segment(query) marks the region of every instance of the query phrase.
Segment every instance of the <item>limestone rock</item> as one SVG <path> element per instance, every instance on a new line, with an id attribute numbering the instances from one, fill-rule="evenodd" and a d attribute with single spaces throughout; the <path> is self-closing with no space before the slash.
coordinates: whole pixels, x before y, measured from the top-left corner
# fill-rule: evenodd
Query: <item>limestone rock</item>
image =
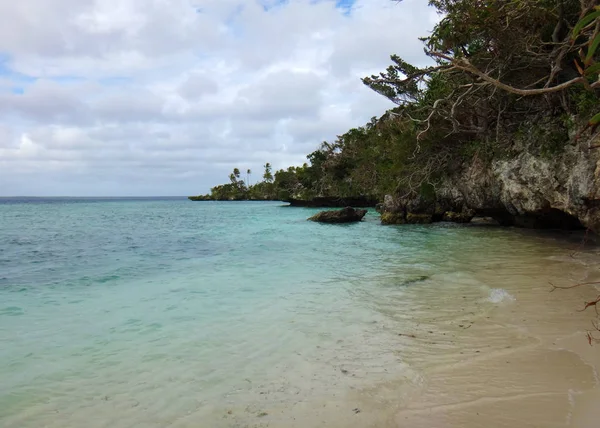
<path id="1" fill-rule="evenodd" d="M 359 222 L 366 215 L 367 211 L 366 209 L 355 209 L 351 207 L 346 207 L 340 210 L 326 211 L 320 212 L 313 216 L 307 220 L 318 222 L 327 223 L 342 223 Z"/>
<path id="2" fill-rule="evenodd" d="M 474 213 L 470 212 L 462 212 L 460 213 L 451 211 L 447 211 L 442 215 L 442 220 L 447 222 L 462 223 L 467 223 L 471 222 L 472 218 L 474 217 Z"/>
<path id="3" fill-rule="evenodd" d="M 600 234 L 600 150 L 589 149 L 600 139 L 598 133 L 585 139 L 566 141 L 560 151 L 549 156 L 539 152 L 540 141 L 515 141 L 515 151 L 507 158 L 500 158 L 487 162 L 475 158 L 436 185 L 434 201 L 428 201 L 419 196 L 403 199 L 387 194 L 382 209 L 382 223 L 389 224 L 394 220 L 403 219 L 406 224 L 418 219 L 424 221 L 428 215 L 435 221 L 445 220 L 463 222 L 473 215 L 491 217 L 500 224 L 531 228 L 548 228 L 567 229 L 588 228 Z M 399 220 L 392 223 L 399 224 Z"/>
<path id="4" fill-rule="evenodd" d="M 406 218 L 406 223 L 411 224 L 427 224 L 432 223 L 432 215 L 430 214 L 407 213 Z"/>
<path id="5" fill-rule="evenodd" d="M 388 225 L 401 224 L 405 224 L 406 220 L 403 213 L 395 213 L 387 211 L 381 213 L 381 223 L 384 224 Z"/>

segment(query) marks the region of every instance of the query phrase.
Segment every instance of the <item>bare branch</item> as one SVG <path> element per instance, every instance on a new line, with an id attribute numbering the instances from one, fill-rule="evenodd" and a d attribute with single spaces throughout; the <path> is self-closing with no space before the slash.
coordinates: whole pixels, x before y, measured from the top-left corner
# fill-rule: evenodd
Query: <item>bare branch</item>
<path id="1" fill-rule="evenodd" d="M 540 95 L 556 92 L 566 89 L 576 84 L 586 82 L 585 78 L 581 76 L 555 86 L 545 88 L 533 89 L 521 89 L 505 84 L 483 72 L 469 62 L 469 60 L 465 58 L 453 58 L 445 54 L 437 52 L 431 52 L 430 55 L 436 57 L 449 61 L 457 68 L 475 75 L 494 86 L 507 92 L 523 96 Z M 600 86 L 599 81 L 590 86 L 593 88 Z"/>

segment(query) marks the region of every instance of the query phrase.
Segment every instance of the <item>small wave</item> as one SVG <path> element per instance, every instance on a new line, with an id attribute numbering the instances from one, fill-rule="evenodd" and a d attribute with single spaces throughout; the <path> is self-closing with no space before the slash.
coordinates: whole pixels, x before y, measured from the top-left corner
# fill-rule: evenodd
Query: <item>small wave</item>
<path id="1" fill-rule="evenodd" d="M 36 243 L 33 239 L 26 237 L 14 237 L 8 241 L 9 244 L 21 246 L 24 245 L 31 245 Z"/>
<path id="2" fill-rule="evenodd" d="M 488 298 L 488 300 L 492 303 L 500 303 L 504 301 L 514 301 L 516 300 L 514 296 L 513 296 L 505 290 L 503 289 L 492 289 Z"/>
<path id="3" fill-rule="evenodd" d="M 0 310 L 0 315 L 16 316 L 23 315 L 24 313 L 23 309 L 19 307 L 11 306 Z"/>

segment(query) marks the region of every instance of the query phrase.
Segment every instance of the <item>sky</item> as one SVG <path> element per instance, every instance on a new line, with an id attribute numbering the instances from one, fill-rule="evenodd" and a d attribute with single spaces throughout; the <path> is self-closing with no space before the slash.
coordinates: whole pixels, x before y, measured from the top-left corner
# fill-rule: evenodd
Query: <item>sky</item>
<path id="1" fill-rule="evenodd" d="M 250 183 L 259 180 L 266 161 L 278 169 L 306 162 L 306 155 L 328 140 L 381 114 L 393 104 L 363 85 L 359 78 L 383 71 L 390 63 L 389 56 L 394 53 L 418 65 L 426 62 L 419 36 L 426 36 L 439 17 L 425 0 L 405 0 L 400 3 L 383 0 L 21 0 L 0 2 L 0 196 L 111 196 L 194 195 L 208 192 L 211 186 L 227 181 L 232 168 L 251 169 Z"/>

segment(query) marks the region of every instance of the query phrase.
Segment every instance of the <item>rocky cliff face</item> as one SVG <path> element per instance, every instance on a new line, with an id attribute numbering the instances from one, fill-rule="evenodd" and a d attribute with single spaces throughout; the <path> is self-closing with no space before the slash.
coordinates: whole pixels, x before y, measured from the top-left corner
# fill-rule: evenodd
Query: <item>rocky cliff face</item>
<path id="1" fill-rule="evenodd" d="M 565 229 L 588 228 L 600 234 L 600 148 L 590 148 L 599 143 L 600 137 L 596 136 L 578 141 L 573 140 L 560 148 L 559 153 L 543 154 L 532 144 L 523 144 L 511 157 L 485 162 L 476 157 L 436 187 L 434 196 L 428 199 L 422 196 L 407 198 L 387 196 L 382 208 L 382 223 L 391 224 L 437 221 L 454 217 L 463 221 L 474 214 L 493 217 L 502 224 L 533 228 L 560 228 Z"/>

